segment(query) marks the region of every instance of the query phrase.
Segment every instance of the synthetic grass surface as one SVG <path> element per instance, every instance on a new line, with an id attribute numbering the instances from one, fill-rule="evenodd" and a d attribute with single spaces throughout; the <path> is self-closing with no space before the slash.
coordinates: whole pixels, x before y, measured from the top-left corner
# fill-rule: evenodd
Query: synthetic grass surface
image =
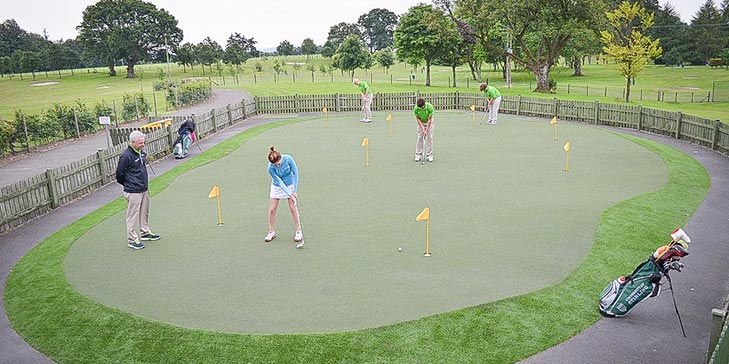
<path id="1" fill-rule="evenodd" d="M 594 243 L 585 260 L 564 280 L 554 286 L 521 296 L 395 325 L 344 333 L 311 335 L 259 335 L 229 334 L 186 329 L 144 318 L 105 306 L 75 292 L 66 280 L 63 269 L 63 259 L 70 246 L 94 226 L 122 210 L 124 206 L 120 199 L 100 209 L 48 238 L 25 256 L 14 268 L 6 286 L 5 302 L 12 325 L 31 344 L 58 362 L 174 363 L 265 362 L 308 363 L 315 362 L 364 363 L 416 363 L 469 362 L 499 363 L 516 361 L 567 339 L 597 320 L 596 298 L 606 282 L 632 268 L 657 246 L 665 243 L 669 231 L 684 224 L 703 199 L 709 187 L 709 178 L 700 164 L 688 156 L 662 144 L 633 137 L 625 137 L 662 156 L 669 170 L 669 181 L 661 189 L 619 203 L 605 210 L 600 221 Z M 240 143 L 276 125 L 264 125 L 225 142 L 153 181 L 151 187 L 153 194 L 160 192 L 176 177 L 193 168 L 218 159 L 236 149 Z M 678 195 L 683 203 L 675 204 Z"/>
<path id="2" fill-rule="evenodd" d="M 406 113 L 396 113 L 391 138 L 384 116 L 369 124 L 355 122 L 352 115 L 332 117 L 327 128 L 320 118 L 277 128 L 255 137 L 224 158 L 181 175 L 153 199 L 152 227 L 164 240 L 149 242 L 142 252 L 126 248 L 123 211 L 93 228 L 70 249 L 64 267 L 73 287 L 109 306 L 185 327 L 244 333 L 308 333 L 357 330 L 408 321 L 537 290 L 560 281 L 579 264 L 589 249 L 602 211 L 615 203 L 661 187 L 669 177 L 664 163 L 656 154 L 602 129 L 572 124 L 559 125 L 562 140 L 554 141 L 550 124 L 504 117 L 498 126 L 472 126 L 471 114 L 439 112 L 436 117 L 436 163 L 414 163 L 415 123 Z M 271 142 L 296 158 L 301 175 L 300 206 L 307 248 L 294 250 L 292 220 L 285 204 L 280 206 L 276 241 L 266 244 L 262 240 L 267 230 L 268 191 L 270 180 L 265 170 L 267 151 Z M 424 258 L 426 226 L 414 218 L 427 205 L 431 210 L 430 238 L 432 258 Z M 217 227 L 216 202 L 206 197 L 214 184 L 220 185 L 224 227 Z M 565 153 L 562 147 L 566 139 L 572 140 L 571 172 L 564 172 Z M 365 151 L 360 142 L 368 136 L 370 166 L 365 167 Z"/>

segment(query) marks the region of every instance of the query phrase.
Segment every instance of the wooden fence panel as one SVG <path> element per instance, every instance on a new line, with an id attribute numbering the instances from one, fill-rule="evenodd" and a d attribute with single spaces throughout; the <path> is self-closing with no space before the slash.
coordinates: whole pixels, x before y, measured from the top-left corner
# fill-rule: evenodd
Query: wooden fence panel
<path id="1" fill-rule="evenodd" d="M 679 134 L 681 139 L 700 146 L 711 148 L 714 141 L 714 130 L 716 121 L 709 120 L 689 115 L 682 115 Z"/>
<path id="2" fill-rule="evenodd" d="M 609 104 L 601 103 L 599 106 L 599 113 L 598 124 L 624 128 L 637 129 L 640 116 L 640 112 L 638 107 L 630 105 L 616 104 Z"/>
<path id="3" fill-rule="evenodd" d="M 373 109 L 379 111 L 406 110 L 413 110 L 417 101 L 418 93 L 408 92 L 401 92 L 399 93 L 390 93 L 384 94 L 378 93 L 375 98 L 377 100 L 376 109 L 373 104 Z M 361 105 L 358 105 L 356 111 L 361 110 Z M 357 98 L 361 101 L 361 96 Z"/>
<path id="4" fill-rule="evenodd" d="M 676 134 L 677 116 L 675 112 L 661 110 L 649 108 L 643 108 L 643 113 L 642 130 L 656 134 L 670 136 L 675 136 Z"/>
<path id="5" fill-rule="evenodd" d="M 593 123 L 596 117 L 596 110 L 594 102 L 579 101 L 571 100 L 560 100 L 558 107 L 558 119 L 589 123 Z"/>
<path id="6" fill-rule="evenodd" d="M 502 97 L 502 101 L 500 109 L 512 113 L 522 115 L 538 117 L 547 117 L 551 118 L 554 114 L 554 100 L 548 99 L 529 97 L 519 97 L 516 101 L 511 97 L 506 98 Z"/>
<path id="7" fill-rule="evenodd" d="M 45 174 L 41 174 L 22 181 L 17 182 L 11 185 L 0 188 L 0 232 L 5 232 L 13 229 L 31 220 L 48 212 L 52 209 L 50 192 Z"/>

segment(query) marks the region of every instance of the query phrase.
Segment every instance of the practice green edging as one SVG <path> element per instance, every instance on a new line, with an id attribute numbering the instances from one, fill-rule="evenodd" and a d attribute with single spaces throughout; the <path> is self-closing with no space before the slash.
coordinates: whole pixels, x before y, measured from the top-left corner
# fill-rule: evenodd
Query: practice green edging
<path id="1" fill-rule="evenodd" d="M 151 363 L 167 362 L 182 363 L 288 362 L 399 363 L 488 362 L 499 363 L 516 361 L 563 341 L 589 326 L 598 319 L 597 296 L 605 283 L 631 269 L 657 246 L 667 242 L 668 232 L 686 223 L 709 190 L 709 177 L 701 164 L 682 152 L 660 143 L 623 135 L 664 158 L 669 171 L 669 181 L 663 188 L 616 204 L 603 213 L 593 246 L 584 262 L 560 284 L 525 295 L 391 326 L 345 333 L 310 335 L 255 335 L 231 334 L 187 329 L 143 318 L 102 305 L 74 291 L 66 281 L 63 269 L 64 255 L 74 241 L 99 222 L 124 209 L 123 199 L 117 199 L 47 238 L 20 260 L 11 273 L 6 287 L 5 304 L 12 325 L 29 343 L 58 362 Z M 182 173 L 226 155 L 254 136 L 271 128 L 299 121 L 289 120 L 260 126 L 237 135 L 150 182 L 151 194 L 156 194 Z M 143 280 L 145 272 L 138 272 Z"/>

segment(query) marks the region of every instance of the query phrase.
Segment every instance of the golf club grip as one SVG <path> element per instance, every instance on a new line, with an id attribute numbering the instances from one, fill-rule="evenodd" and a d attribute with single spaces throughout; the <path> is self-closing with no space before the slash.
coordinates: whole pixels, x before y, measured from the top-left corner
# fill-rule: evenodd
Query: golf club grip
<path id="1" fill-rule="evenodd" d="M 276 176 L 276 177 L 280 185 L 280 187 L 288 196 L 294 200 L 295 205 L 297 204 L 297 200 L 298 199 L 294 198 L 292 191 L 291 193 L 288 188 L 281 178 L 277 175 Z"/>

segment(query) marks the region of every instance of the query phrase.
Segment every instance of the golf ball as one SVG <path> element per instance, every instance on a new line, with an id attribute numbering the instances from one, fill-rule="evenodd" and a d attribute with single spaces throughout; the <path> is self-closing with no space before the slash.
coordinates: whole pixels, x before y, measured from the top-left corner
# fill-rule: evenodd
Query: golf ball
<path id="1" fill-rule="evenodd" d="M 398 247 L 397 251 L 398 249 L 398 252 L 402 252 L 403 248 L 402 250 L 402 247 Z"/>

